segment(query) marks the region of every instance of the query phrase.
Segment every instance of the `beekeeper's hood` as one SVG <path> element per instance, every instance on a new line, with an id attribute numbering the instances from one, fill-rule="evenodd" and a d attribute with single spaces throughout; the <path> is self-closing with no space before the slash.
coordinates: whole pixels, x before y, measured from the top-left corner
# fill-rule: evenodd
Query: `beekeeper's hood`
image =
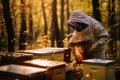
<path id="1" fill-rule="evenodd" d="M 74 26 L 73 22 L 77 22 L 86 24 L 89 26 L 83 30 L 79 32 L 75 30 L 72 35 L 72 36 L 69 41 L 69 43 L 82 42 L 82 41 L 91 40 L 93 39 L 93 36 L 91 32 L 90 25 L 91 27 L 91 22 L 90 24 L 91 20 L 91 17 L 86 14 L 83 12 L 79 10 L 74 10 L 72 14 L 70 15 L 70 19 L 68 20 L 68 24 L 73 25 Z M 83 27 L 84 27 L 84 26 L 83 25 Z M 93 41 L 94 41 L 95 40 L 93 40 Z"/>
<path id="2" fill-rule="evenodd" d="M 72 22 L 76 22 L 83 23 L 89 25 L 89 21 L 90 23 L 89 18 L 90 16 L 87 15 L 83 12 L 79 10 L 74 10 L 70 16 L 70 19 L 68 20 L 68 24 L 72 24 Z"/>

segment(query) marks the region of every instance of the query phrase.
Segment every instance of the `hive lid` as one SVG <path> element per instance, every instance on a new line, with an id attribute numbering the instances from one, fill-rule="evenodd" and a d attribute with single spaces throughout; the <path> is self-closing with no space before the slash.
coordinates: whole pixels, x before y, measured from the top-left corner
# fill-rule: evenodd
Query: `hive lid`
<path id="1" fill-rule="evenodd" d="M 86 59 L 88 60 L 83 60 L 83 64 L 89 64 L 102 65 L 108 65 L 116 63 L 115 62 L 115 60 L 102 59 Z"/>
<path id="2" fill-rule="evenodd" d="M 24 79 L 29 77 L 40 76 L 41 74 L 45 74 L 46 71 L 48 71 L 44 68 L 39 68 L 27 66 L 22 65 L 10 64 L 11 65 L 6 65 L 0 66 L 0 74 L 3 75 L 7 75 L 16 77 L 20 78 L 24 78 Z"/>
<path id="3" fill-rule="evenodd" d="M 49 55 L 53 53 L 58 53 L 65 52 L 63 51 L 70 49 L 68 48 L 58 48 L 52 47 L 49 47 L 45 48 L 38 49 L 24 50 L 19 50 L 15 52 L 24 53 L 29 53 L 37 55 Z"/>
<path id="4" fill-rule="evenodd" d="M 52 51 L 52 53 L 64 52 L 66 50 L 70 48 L 60 48 L 50 47 L 46 47 L 48 48 L 38 49 L 41 50 L 48 51 Z"/>
<path id="5" fill-rule="evenodd" d="M 25 61 L 24 64 L 26 64 L 30 65 L 30 64 L 34 66 L 44 67 L 55 68 L 53 67 L 65 66 L 66 62 L 58 61 L 47 60 L 41 59 L 37 59 L 33 60 Z"/>

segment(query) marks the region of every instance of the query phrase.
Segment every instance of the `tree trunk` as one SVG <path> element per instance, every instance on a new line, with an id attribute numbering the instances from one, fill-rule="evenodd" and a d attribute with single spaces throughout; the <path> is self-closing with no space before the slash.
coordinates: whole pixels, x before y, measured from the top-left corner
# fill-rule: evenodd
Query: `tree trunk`
<path id="1" fill-rule="evenodd" d="M 61 0 L 61 40 L 65 39 L 64 38 L 64 0 Z M 61 43 L 62 45 L 63 48 L 63 42 Z"/>
<path id="2" fill-rule="evenodd" d="M 52 22 L 54 29 L 54 34 L 52 35 L 54 35 L 56 39 L 57 47 L 61 47 L 61 45 L 60 32 L 58 26 L 57 12 L 57 7 L 56 9 L 57 4 L 57 0 L 53 0 L 52 9 Z"/>
<path id="3" fill-rule="evenodd" d="M 1 24 L 0 29 L 0 51 L 6 51 L 7 47 L 6 44 L 7 46 L 7 41 L 6 30 L 6 26 L 4 26 L 5 21 L 4 23 L 3 11 L 4 10 L 0 9 L 0 26 Z"/>
<path id="4" fill-rule="evenodd" d="M 24 5 L 22 7 L 21 20 L 21 26 L 20 33 L 19 46 L 19 50 L 25 50 L 27 42 L 26 44 L 27 31 L 26 24 L 26 19 L 25 8 L 24 10 L 25 6 L 25 0 L 21 0 L 21 4 Z"/>
<path id="5" fill-rule="evenodd" d="M 93 10 L 93 14 L 94 18 L 100 22 L 101 22 L 101 15 L 99 7 L 99 0 L 92 0 Z"/>
<path id="6" fill-rule="evenodd" d="M 116 56 L 116 24 L 115 26 L 116 22 L 116 18 L 115 7 L 115 0 L 109 0 L 109 6 L 108 7 L 109 13 L 108 17 L 109 15 L 108 20 L 108 25 L 110 29 L 109 34 L 110 37 L 109 40 L 110 38 L 108 46 L 109 48 L 108 47 L 108 52 L 110 55 L 109 59 L 110 58 L 114 58 L 115 60 Z"/>
<path id="7" fill-rule="evenodd" d="M 30 5 L 29 18 L 29 34 L 28 39 L 29 37 L 29 43 L 32 50 L 33 37 L 33 24 L 32 11 L 32 7 L 30 3 Z"/>
<path id="8" fill-rule="evenodd" d="M 53 21 L 52 20 L 51 27 L 51 33 L 52 31 L 51 38 L 51 47 L 54 47 L 55 42 L 54 44 L 55 40 L 55 36 L 54 35 L 55 33 L 53 25 Z"/>
<path id="9" fill-rule="evenodd" d="M 118 28 L 117 26 L 118 34 L 118 40 L 120 40 L 120 18 L 118 18 Z M 120 16 L 120 8 L 119 10 L 120 6 L 120 0 L 118 0 L 118 3 L 119 7 L 117 11 L 118 12 L 118 16 Z"/>
<path id="10" fill-rule="evenodd" d="M 3 11 L 4 15 L 3 15 L 5 19 L 5 22 L 8 36 L 8 52 L 14 52 L 14 31 L 11 17 L 10 13 L 9 0 L 2 0 L 3 7 Z"/>
<path id="11" fill-rule="evenodd" d="M 69 20 L 70 13 L 69 10 L 69 0 L 66 0 L 66 5 L 67 5 L 66 9 L 67 13 L 66 11 L 67 15 L 67 20 Z M 71 31 L 70 30 L 70 26 L 69 28 L 67 24 L 68 29 L 67 33 L 69 34 Z"/>
<path id="12" fill-rule="evenodd" d="M 46 36 L 47 34 L 48 28 L 47 24 L 46 15 L 44 4 L 44 0 L 41 0 L 42 4 L 41 3 L 43 11 L 44 23 L 45 27 L 44 30 Z"/>

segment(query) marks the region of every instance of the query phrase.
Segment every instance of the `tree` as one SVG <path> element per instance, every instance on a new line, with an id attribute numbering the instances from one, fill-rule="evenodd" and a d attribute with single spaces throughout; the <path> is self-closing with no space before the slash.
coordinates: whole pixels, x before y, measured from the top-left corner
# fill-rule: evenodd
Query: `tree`
<path id="1" fill-rule="evenodd" d="M 3 10 L 1 6 L 0 7 L 0 51 L 5 51 L 7 47 L 6 44 L 7 43 L 6 38 L 7 40 L 6 35 L 6 30 L 5 32 L 6 29 L 4 25 L 5 21 L 4 23 L 3 12 L 2 14 Z"/>
<path id="2" fill-rule="evenodd" d="M 118 21 L 117 19 L 117 26 L 118 24 L 117 28 L 118 36 L 117 34 L 117 39 L 120 40 L 120 8 L 119 10 L 120 6 L 120 0 L 118 0 L 118 4 L 117 13 L 118 18 L 117 16 Z"/>
<path id="3" fill-rule="evenodd" d="M 26 18 L 25 7 L 25 0 L 21 0 L 21 5 L 22 3 L 21 9 L 22 7 L 21 16 L 21 27 L 20 32 L 19 45 L 19 50 L 25 50 L 26 46 L 26 42 L 27 34 L 26 22 Z"/>
<path id="4" fill-rule="evenodd" d="M 64 0 L 61 0 L 61 38 L 63 41 L 64 37 Z M 61 43 L 62 45 L 63 48 L 63 42 Z"/>
<path id="5" fill-rule="evenodd" d="M 29 43 L 32 49 L 33 37 L 33 24 L 32 11 L 32 3 L 31 5 L 32 1 L 29 5 L 30 10 L 29 13 L 29 36 L 28 34 Z"/>
<path id="6" fill-rule="evenodd" d="M 47 34 L 48 28 L 47 24 L 46 15 L 44 4 L 44 0 L 41 0 L 42 4 L 41 3 L 43 11 L 44 23 L 44 30 L 46 36 Z"/>
<path id="7" fill-rule="evenodd" d="M 61 47 L 62 46 L 61 43 L 62 42 L 60 38 L 60 32 L 58 27 L 58 23 L 57 12 L 57 7 L 56 9 L 57 4 L 57 0 L 53 0 L 52 5 L 52 27 L 51 27 L 53 31 L 52 34 L 53 32 L 52 36 L 53 34 L 52 39 L 55 38 L 56 39 L 57 47 Z M 53 43 L 55 42 L 52 42 L 52 47 L 53 45 Z M 51 40 L 53 41 L 55 40 Z"/>
<path id="8" fill-rule="evenodd" d="M 67 5 L 66 10 L 67 16 L 66 14 L 67 17 L 67 21 L 69 18 L 70 13 L 69 10 L 69 0 L 66 0 L 66 7 Z M 70 27 L 68 27 L 68 32 L 66 33 L 70 33 Z M 67 24 L 67 26 L 68 26 L 68 25 Z"/>
<path id="9" fill-rule="evenodd" d="M 94 18 L 100 22 L 101 22 L 101 14 L 99 8 L 99 0 L 92 0 L 93 10 L 93 14 Z"/>
<path id="10" fill-rule="evenodd" d="M 108 25 L 110 29 L 109 34 L 110 35 L 109 40 L 108 48 L 108 52 L 111 56 L 109 57 L 114 58 L 116 58 L 116 19 L 115 6 L 115 0 L 109 0 L 108 8 L 109 12 L 109 14 L 108 17 L 109 15 L 108 21 Z"/>
<path id="11" fill-rule="evenodd" d="M 5 19 L 5 23 L 7 31 L 8 39 L 8 52 L 14 52 L 14 45 L 15 41 L 14 30 L 11 17 L 10 10 L 10 9 L 9 5 L 10 7 L 9 0 L 2 0 L 3 7 L 3 11 L 4 15 L 3 15 Z"/>

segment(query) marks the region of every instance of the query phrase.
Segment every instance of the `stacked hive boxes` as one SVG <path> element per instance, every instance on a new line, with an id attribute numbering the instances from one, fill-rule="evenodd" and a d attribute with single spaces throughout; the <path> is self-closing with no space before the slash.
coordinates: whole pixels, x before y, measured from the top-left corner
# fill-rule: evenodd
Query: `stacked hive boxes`
<path id="1" fill-rule="evenodd" d="M 68 62 L 71 62 L 71 50 L 67 48 L 52 48 L 51 46 L 50 48 L 43 48 L 44 49 L 24 50 L 24 51 L 18 51 L 16 53 L 20 53 L 20 54 L 15 54 L 11 56 L 7 56 L 7 58 L 10 58 L 10 62 L 11 60 L 14 60 L 8 64 L 4 64 L 2 66 L 0 66 L 0 79 L 2 79 L 2 80 L 15 80 L 18 79 L 18 80 L 65 80 L 66 79 L 66 62 L 68 63 Z M 20 57 L 20 59 L 19 59 L 19 55 L 22 55 L 23 56 L 22 54 L 24 54 L 25 57 L 22 57 L 22 58 Z M 3 58 L 2 59 L 4 59 L 1 61 L 6 60 L 6 56 L 4 57 L 4 56 L 2 56 Z M 19 64 L 17 64 L 15 62 L 13 62 L 15 60 L 16 61 L 17 60 L 17 63 L 19 63 Z M 25 61 L 26 60 L 26 56 L 27 56 L 27 61 Z M 30 59 L 28 59 L 29 57 L 28 56 L 30 56 Z M 28 55 L 25 55 L 25 54 L 28 54 Z M 23 60 L 25 58 L 25 60 Z M 22 61 L 21 63 L 20 61 Z M 23 61 L 25 61 L 24 63 Z M 36 72 L 34 72 L 35 70 Z M 32 54 L 32 55 L 31 54 Z M 32 58 L 32 59 L 31 58 Z M 40 75 L 41 74 L 41 75 Z"/>
<path id="2" fill-rule="evenodd" d="M 66 62 L 59 61 L 55 61 L 40 59 L 36 59 L 32 60 L 26 61 L 21 64 L 17 65 L 19 64 L 12 64 L 4 65 L 0 66 L 0 79 L 5 80 L 65 80 L 66 78 L 65 68 L 66 66 Z"/>

